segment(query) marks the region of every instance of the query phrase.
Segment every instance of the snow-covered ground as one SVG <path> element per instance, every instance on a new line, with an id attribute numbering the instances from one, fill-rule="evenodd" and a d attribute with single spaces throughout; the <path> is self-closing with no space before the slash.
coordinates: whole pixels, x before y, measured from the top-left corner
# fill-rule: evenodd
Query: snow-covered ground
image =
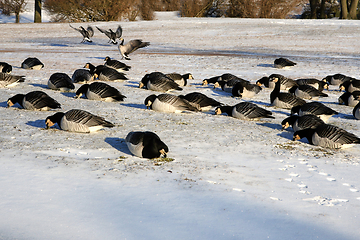
<path id="1" fill-rule="evenodd" d="M 266 89 L 252 99 L 246 99 L 272 111 L 276 118 L 254 122 L 235 119 L 224 115 L 218 116 L 210 112 L 174 114 L 159 113 L 145 108 L 144 99 L 155 92 L 138 88 L 139 81 L 146 74 L 154 71 L 187 73 L 191 72 L 195 78 L 180 94 L 199 91 L 231 106 L 241 101 L 218 89 L 201 85 L 203 79 L 227 73 L 231 73 L 254 82 L 264 76 L 277 73 L 296 79 L 310 77 L 320 79 L 336 72 L 359 78 L 360 26 L 359 21 L 186 18 L 177 18 L 170 14 L 170 19 L 162 15 L 155 21 L 89 23 L 90 25 L 114 29 L 119 23 L 123 28 L 123 37 L 127 40 L 138 38 L 151 42 L 150 46 L 131 54 L 129 81 L 110 84 L 118 88 L 127 98 L 123 103 L 112 103 L 73 98 L 74 93 L 61 93 L 47 89 L 47 82 L 51 74 L 58 72 L 71 74 L 86 63 L 101 64 L 106 56 L 121 59 L 116 46 L 108 44 L 108 39 L 96 29 L 93 43 L 80 44 L 82 37 L 66 23 L 18 24 L 2 24 L 0 40 L 1 60 L 13 65 L 13 74 L 26 76 L 26 82 L 12 88 L 0 89 L 0 114 L 1 118 L 0 139 L 0 239 L 252 239 L 360 239 L 360 187 L 359 168 L 360 145 L 344 150 L 330 150 L 312 146 L 305 141 L 293 142 L 291 128 L 282 132 L 280 122 L 289 115 L 289 111 L 269 106 L 270 90 Z M 26 93 L 35 90 L 43 90 L 62 104 L 62 112 L 78 107 L 104 117 L 117 126 L 92 134 L 71 133 L 54 128 L 46 130 L 44 120 L 56 111 L 44 112 L 27 111 L 16 107 L 6 108 L 7 99 L 17 93 Z M 170 148 L 169 157 L 175 159 L 171 162 L 157 162 L 131 156 L 123 139 L 132 130 L 148 130 L 156 132 Z M 332 85 L 328 97 L 320 100 L 341 113 L 331 118 L 329 122 L 360 136 L 360 122 L 352 118 L 352 108 L 338 104 L 337 98 L 341 93 Z M 273 60 L 281 55 L 299 63 L 291 70 L 279 70 L 272 67 Z M 41 71 L 20 69 L 21 62 L 28 57 L 37 57 L 46 65 Z M 74 22 L 74 26 L 87 25 Z"/>

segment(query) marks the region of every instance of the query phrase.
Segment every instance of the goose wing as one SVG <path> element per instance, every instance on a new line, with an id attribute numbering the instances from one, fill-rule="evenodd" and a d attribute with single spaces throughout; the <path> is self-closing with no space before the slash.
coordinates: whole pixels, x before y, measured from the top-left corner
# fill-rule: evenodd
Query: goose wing
<path id="1" fill-rule="evenodd" d="M 18 82 L 24 82 L 25 80 L 25 76 L 23 76 L 11 75 L 6 73 L 0 72 L 0 87 L 4 87 L 11 84 Z"/>
<path id="2" fill-rule="evenodd" d="M 185 110 L 195 111 L 199 111 L 199 109 L 192 105 L 186 100 L 179 97 L 175 95 L 167 94 L 161 94 L 157 96 L 158 100 L 164 103 L 171 105 L 177 109 L 180 110 L 184 111 Z"/>
<path id="3" fill-rule="evenodd" d="M 360 138 L 359 138 L 355 135 L 339 127 L 327 124 L 323 124 L 316 128 L 316 132 L 321 138 L 325 138 L 331 141 L 336 143 L 343 144 L 360 143 Z"/>
<path id="4" fill-rule="evenodd" d="M 61 105 L 54 99 L 45 93 L 41 91 L 32 91 L 34 92 L 29 92 L 29 93 L 25 95 L 25 100 L 34 106 L 35 108 L 40 109 L 45 107 L 56 108 L 60 108 Z"/>
<path id="5" fill-rule="evenodd" d="M 121 95 L 119 91 L 115 88 L 105 83 L 97 82 L 95 82 L 91 84 L 90 83 L 89 90 L 92 92 L 98 95 L 102 98 L 115 97 Z"/>
<path id="6" fill-rule="evenodd" d="M 73 109 L 65 113 L 65 116 L 68 121 L 84 125 L 88 127 L 99 126 L 112 127 L 115 126 L 111 123 L 107 121 L 102 117 L 94 115 L 89 112 L 82 110 L 77 109 Z"/>
<path id="7" fill-rule="evenodd" d="M 255 104 L 248 102 L 242 102 L 234 106 L 235 110 L 238 112 L 251 119 L 256 118 L 270 117 L 272 114 L 272 112 L 260 107 Z"/>

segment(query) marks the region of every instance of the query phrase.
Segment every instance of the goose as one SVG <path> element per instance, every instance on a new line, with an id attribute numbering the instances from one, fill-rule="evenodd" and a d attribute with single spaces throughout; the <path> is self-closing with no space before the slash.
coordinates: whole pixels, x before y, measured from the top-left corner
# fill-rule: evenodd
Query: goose
<path id="1" fill-rule="evenodd" d="M 293 128 L 294 132 L 305 129 L 310 128 L 315 128 L 320 125 L 325 123 L 325 122 L 318 117 L 314 115 L 305 115 L 301 116 L 295 115 L 291 115 L 293 116 L 288 117 L 283 120 L 281 124 L 282 126 L 282 131 L 290 126 Z"/>
<path id="2" fill-rule="evenodd" d="M 357 136 L 339 127 L 327 124 L 322 124 L 313 129 L 309 128 L 304 130 L 296 131 L 293 136 L 293 140 L 299 140 L 306 137 L 310 144 L 326 148 L 332 148 L 334 149 L 351 147 L 354 144 L 359 144 L 360 140 Z"/>
<path id="3" fill-rule="evenodd" d="M 359 103 L 360 99 L 360 91 L 355 91 L 353 92 L 345 92 L 338 98 L 339 104 L 343 104 L 347 106 L 353 107 L 357 105 Z"/>
<path id="4" fill-rule="evenodd" d="M 118 49 L 122 57 L 127 60 L 131 60 L 128 55 L 138 49 L 146 47 L 150 45 L 150 42 L 143 42 L 143 41 L 139 39 L 131 40 L 126 44 L 124 46 L 124 40 L 122 37 L 118 46 Z"/>
<path id="5" fill-rule="evenodd" d="M 0 88 L 9 87 L 15 86 L 16 85 L 21 82 L 24 82 L 25 80 L 25 76 L 11 75 L 7 73 L 0 72 Z"/>
<path id="6" fill-rule="evenodd" d="M 86 111 L 77 109 L 73 109 L 64 113 L 62 112 L 58 112 L 51 116 L 47 117 L 45 121 L 46 127 L 48 129 L 53 126 L 57 123 L 60 129 L 67 131 L 74 132 L 88 133 L 97 131 L 106 127 L 111 128 L 115 125 L 107 121 L 102 117 L 98 116 Z"/>
<path id="7" fill-rule="evenodd" d="M 360 91 L 360 80 L 354 79 L 349 80 L 345 81 L 339 85 L 339 87 L 340 91 L 341 91 L 345 90 L 347 92 L 351 92 L 349 93 L 356 91 Z"/>
<path id="8" fill-rule="evenodd" d="M 169 150 L 166 144 L 162 141 L 158 135 L 152 132 L 148 131 L 133 131 L 128 133 L 125 139 L 127 145 L 130 152 L 134 155 L 141 158 L 149 158 L 147 159 L 157 158 L 161 156 L 166 157 Z"/>
<path id="9" fill-rule="evenodd" d="M 196 108 L 201 110 L 202 111 L 209 111 L 211 108 L 221 106 L 222 104 L 214 99 L 209 97 L 202 93 L 198 92 L 192 92 L 190 93 L 183 96 L 183 95 L 178 96 L 186 100 L 191 104 L 195 106 Z"/>
<path id="10" fill-rule="evenodd" d="M 192 79 L 194 79 L 191 73 L 184 74 L 182 75 L 178 73 L 169 73 L 164 75 L 168 77 L 171 79 L 175 82 L 180 86 L 183 87 L 181 86 L 186 86 L 187 84 L 187 80 Z"/>
<path id="11" fill-rule="evenodd" d="M 214 84 L 219 81 L 221 81 L 228 82 L 228 81 L 236 79 L 237 81 L 241 81 L 248 82 L 250 81 L 241 78 L 230 73 L 226 73 L 219 76 L 212 77 L 208 79 L 204 79 L 202 85 Z"/>
<path id="12" fill-rule="evenodd" d="M 79 98 L 83 95 L 85 95 L 87 99 L 94 100 L 99 100 L 107 102 L 123 101 L 126 96 L 122 95 L 119 91 L 119 90 L 105 83 L 99 82 L 94 82 L 90 84 L 84 84 L 76 91 L 76 95 L 75 98 Z"/>
<path id="13" fill-rule="evenodd" d="M 120 25 L 119 25 L 115 32 L 111 29 L 107 30 L 109 31 L 100 28 L 96 26 L 96 27 L 100 32 L 105 34 L 109 39 L 109 43 L 117 44 L 117 43 L 116 39 L 121 37 L 122 35 L 122 29 Z"/>
<path id="14" fill-rule="evenodd" d="M 144 103 L 148 109 L 149 108 L 155 111 L 171 113 L 180 113 L 186 111 L 199 111 L 201 110 L 181 97 L 174 95 L 168 94 L 164 93 L 166 94 L 160 94 L 157 96 L 154 94 L 147 97 L 144 102 Z"/>
<path id="15" fill-rule="evenodd" d="M 302 105 L 306 103 L 305 100 L 301 99 L 302 98 L 297 97 L 290 93 L 280 92 L 280 84 L 281 84 L 278 78 L 274 78 L 275 84 L 276 82 L 275 87 L 271 93 L 270 96 L 270 102 L 273 106 L 286 109 L 290 109 L 296 106 Z"/>
<path id="16" fill-rule="evenodd" d="M 11 74 L 10 73 L 12 72 L 12 66 L 9 64 L 5 62 L 0 62 L 0 72 L 5 73 Z"/>
<path id="17" fill-rule="evenodd" d="M 94 73 L 87 69 L 79 69 L 75 70 L 72 76 L 72 81 L 75 83 L 86 83 L 90 82 L 94 80 Z"/>
<path id="18" fill-rule="evenodd" d="M 309 85 L 315 88 L 320 91 L 323 91 L 325 89 L 329 90 L 329 84 L 327 82 L 321 81 L 317 79 L 311 78 L 307 78 L 305 79 L 299 79 L 295 80 L 298 85 Z"/>
<path id="19" fill-rule="evenodd" d="M 293 86 L 293 87 L 289 89 L 289 92 L 300 98 L 305 99 L 311 100 L 312 99 L 314 100 L 319 98 L 320 97 L 328 97 L 328 95 L 320 91 L 314 87 L 309 85 L 300 85 L 298 86 Z"/>
<path id="20" fill-rule="evenodd" d="M 245 120 L 258 120 L 262 118 L 275 118 L 272 116 L 272 112 L 260 107 L 253 103 L 249 102 L 242 102 L 232 106 L 221 106 L 215 109 L 215 115 L 219 115 L 223 113 L 225 113 L 229 116 L 240 119 Z"/>
<path id="21" fill-rule="evenodd" d="M 325 122 L 327 122 L 330 117 L 339 113 L 337 112 L 323 104 L 324 103 L 316 102 L 310 102 L 302 105 L 296 106 L 291 109 L 291 115 L 294 115 L 296 112 L 299 116 L 308 115 L 315 115 L 317 116 Z"/>
<path id="22" fill-rule="evenodd" d="M 129 66 L 117 60 L 113 59 L 111 59 L 108 55 L 106 58 L 105 56 L 104 62 L 105 60 L 105 64 L 104 65 L 108 67 L 113 68 L 120 72 L 129 71 L 131 68 L 131 66 Z"/>
<path id="23" fill-rule="evenodd" d="M 44 65 L 38 58 L 34 57 L 30 57 L 26 59 L 22 62 L 21 67 L 22 68 L 32 70 L 39 70 L 43 68 L 44 66 Z"/>
<path id="24" fill-rule="evenodd" d="M 275 83 L 275 80 L 280 82 L 280 89 L 282 90 L 286 90 L 298 85 L 295 80 L 291 79 L 279 74 L 271 74 L 269 77 L 269 88 L 274 88 L 276 84 L 272 84 Z"/>
<path id="25" fill-rule="evenodd" d="M 87 64 L 83 67 L 90 70 L 90 72 L 94 72 L 94 78 L 98 78 L 101 81 L 115 81 L 113 82 L 128 80 L 128 79 L 123 72 L 119 72 L 113 68 L 108 67 L 103 65 L 99 65 L 95 67 L 94 65 L 90 63 L 85 63 Z"/>
<path id="26" fill-rule="evenodd" d="M 7 104 L 8 107 L 10 107 L 17 103 L 23 108 L 29 110 L 47 111 L 51 109 L 54 109 L 61 108 L 61 104 L 59 103 L 44 92 L 40 91 L 33 91 L 26 94 L 17 94 L 14 96 L 8 99 Z"/>
<path id="27" fill-rule="evenodd" d="M 91 42 L 92 42 L 91 37 L 93 37 L 94 33 L 94 31 L 92 27 L 90 26 L 86 27 L 88 28 L 86 29 L 81 26 L 79 27 L 81 28 L 76 28 L 72 26 L 69 23 L 69 26 L 82 34 L 83 38 L 81 42 L 82 43 L 86 42 L 84 41 Z"/>
<path id="28" fill-rule="evenodd" d="M 232 95 L 235 97 L 248 98 L 252 98 L 262 90 L 263 89 L 259 86 L 258 85 L 245 82 L 238 82 L 233 86 L 232 91 Z"/>
<path id="29" fill-rule="evenodd" d="M 283 69 L 284 68 L 288 68 L 296 65 L 297 63 L 294 62 L 286 58 L 281 58 L 283 57 L 279 58 L 278 58 L 274 60 L 274 67 L 277 68 Z"/>
<path id="30" fill-rule="evenodd" d="M 177 90 L 182 91 L 182 87 L 181 89 L 178 84 L 164 74 L 160 72 L 153 72 L 145 75 L 142 79 L 139 84 L 139 88 L 143 88 L 144 87 L 149 90 L 157 91 L 162 92 L 166 92 L 174 90 Z"/>
<path id="31" fill-rule="evenodd" d="M 337 86 L 344 82 L 352 79 L 352 77 L 347 76 L 343 74 L 337 73 L 339 74 L 329 75 L 322 79 L 322 81 L 329 83 L 331 85 L 337 85 Z"/>
<path id="32" fill-rule="evenodd" d="M 353 115 L 356 119 L 360 120 L 360 103 L 359 103 L 354 107 L 353 111 Z"/>
<path id="33" fill-rule="evenodd" d="M 226 92 L 232 93 L 233 88 L 237 83 L 241 82 L 245 84 L 249 82 L 247 81 L 243 81 L 240 79 L 234 78 L 227 81 L 221 80 L 217 81 L 214 85 L 214 89 L 220 87 L 221 87 L 222 90 Z"/>
<path id="34" fill-rule="evenodd" d="M 65 73 L 62 73 L 58 72 L 60 73 L 55 73 L 51 75 L 49 79 L 47 84 L 50 89 L 57 90 L 64 92 L 67 92 L 72 90 L 76 88 L 75 87 L 73 83 L 71 78 Z"/>
<path id="35" fill-rule="evenodd" d="M 275 86 L 275 83 L 274 82 L 270 82 L 270 78 L 265 76 L 266 77 L 263 77 L 260 79 L 256 81 L 256 85 L 257 85 L 261 87 L 263 84 L 265 88 L 272 88 L 272 90 Z"/>

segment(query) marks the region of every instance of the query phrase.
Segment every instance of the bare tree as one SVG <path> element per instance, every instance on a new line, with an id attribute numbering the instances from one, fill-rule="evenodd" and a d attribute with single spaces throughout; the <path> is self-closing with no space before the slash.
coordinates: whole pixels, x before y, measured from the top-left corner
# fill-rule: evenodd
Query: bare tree
<path id="1" fill-rule="evenodd" d="M 15 15 L 15 22 L 18 23 L 20 22 L 20 13 L 22 13 L 23 12 L 26 5 L 27 4 L 25 0 L 0 0 L 0 10 L 1 10 L 3 14 L 9 15 L 12 13 L 16 14 Z"/>

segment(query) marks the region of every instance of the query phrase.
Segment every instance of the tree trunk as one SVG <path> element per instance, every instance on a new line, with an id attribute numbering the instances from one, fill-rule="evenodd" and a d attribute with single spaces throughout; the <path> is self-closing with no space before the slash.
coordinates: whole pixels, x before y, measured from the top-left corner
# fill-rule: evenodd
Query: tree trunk
<path id="1" fill-rule="evenodd" d="M 310 17 L 312 19 L 316 19 L 317 17 L 317 0 L 310 0 L 310 12 L 311 10 Z"/>
<path id="2" fill-rule="evenodd" d="M 15 23 L 19 23 L 20 21 L 20 14 L 21 13 L 17 12 L 15 14 Z"/>
<path id="3" fill-rule="evenodd" d="M 35 5 L 34 20 L 35 23 L 40 23 L 42 22 L 41 17 L 41 11 L 42 1 L 40 0 L 35 0 Z"/>
<path id="4" fill-rule="evenodd" d="M 352 0 L 350 5 L 349 16 L 347 16 L 351 19 L 357 19 L 357 8 L 359 1 L 360 0 Z"/>
<path id="5" fill-rule="evenodd" d="M 347 19 L 348 17 L 348 11 L 347 0 L 340 0 L 341 14 L 341 19 Z"/>
<path id="6" fill-rule="evenodd" d="M 326 0 L 321 0 L 320 9 L 320 19 L 325 19 L 326 18 L 325 13 L 325 6 Z"/>

